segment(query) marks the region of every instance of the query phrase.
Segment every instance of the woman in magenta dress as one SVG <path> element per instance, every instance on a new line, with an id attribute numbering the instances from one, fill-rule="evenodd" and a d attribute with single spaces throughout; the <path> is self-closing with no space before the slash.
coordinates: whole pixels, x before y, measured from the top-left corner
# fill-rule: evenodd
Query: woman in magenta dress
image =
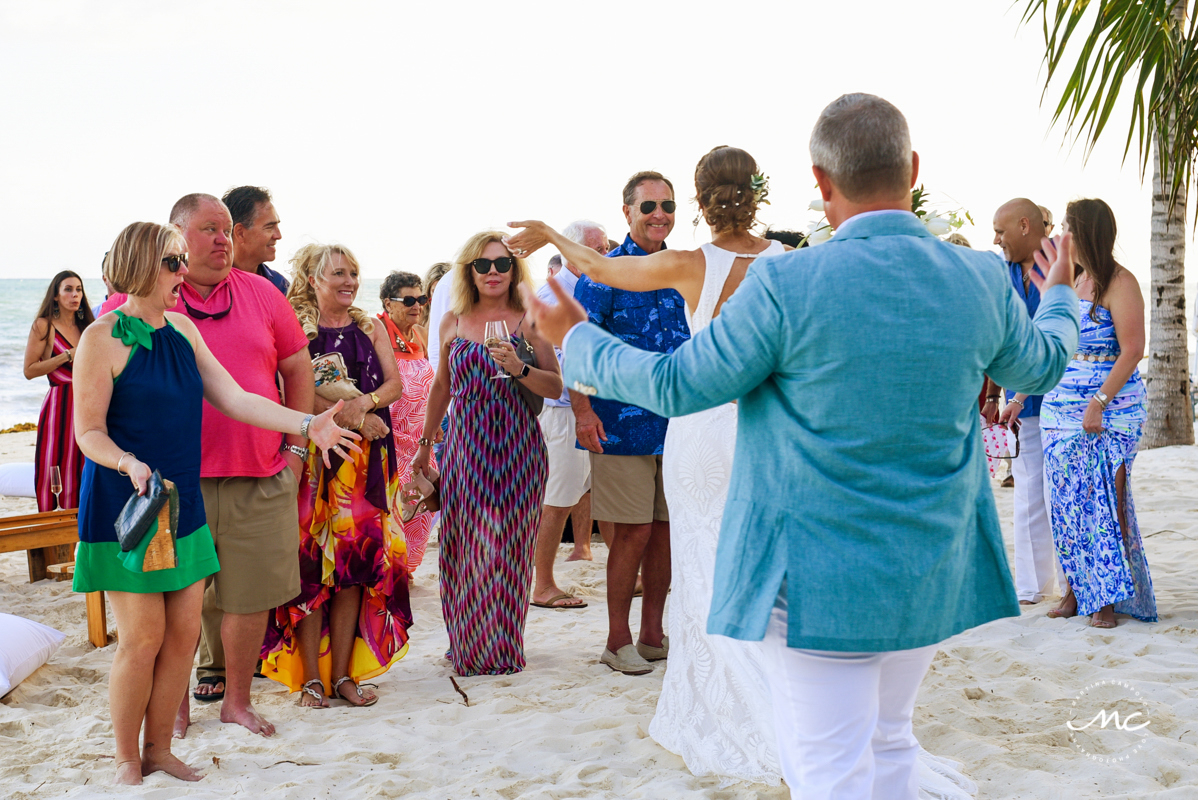
<path id="1" fill-rule="evenodd" d="M 43 376 L 48 378 L 50 386 L 39 415 L 35 460 L 35 487 L 39 512 L 77 508 L 83 460 L 74 436 L 72 378 L 74 353 L 83 332 L 94 320 L 80 277 L 73 271 L 62 271 L 53 278 L 29 334 L 24 361 L 24 376 L 30 380 Z M 59 467 L 62 482 L 61 493 L 56 499 L 51 486 L 51 467 Z"/>
<path id="2" fill-rule="evenodd" d="M 402 528 L 390 510 L 398 485 L 387 407 L 399 397 L 403 387 L 382 327 L 353 305 L 360 283 L 358 262 L 344 246 L 311 244 L 300 249 L 292 259 L 295 273 L 288 297 L 307 336 L 312 357 L 337 353 L 343 358 L 348 377 L 362 394 L 348 401 L 336 418 L 339 424 L 359 431 L 364 439 L 362 452 L 333 460 L 330 468 L 309 448 L 299 490 L 301 592 L 295 599 L 275 610 L 263 648 L 263 674 L 301 692 L 300 705 L 326 707 L 331 696 L 359 706 L 377 703 L 377 695 L 358 686 L 361 681 L 381 674 L 407 653 L 411 619 L 405 542 Z M 331 406 L 333 401 L 317 396 L 316 410 Z"/>
<path id="3" fill-rule="evenodd" d="M 440 325 L 441 356 L 413 469 L 428 474 L 432 441 L 452 400 L 441 484 L 440 581 L 443 612 L 449 635 L 449 661 L 458 675 L 509 674 L 524 669 L 523 629 L 530 598 L 533 556 L 547 472 L 547 453 L 537 418 L 519 392 L 520 384 L 541 397 L 560 397 L 562 382 L 552 346 L 524 324 L 524 306 L 517 287 L 528 280 L 527 264 L 509 253 L 497 232 L 484 232 L 469 238 L 455 261 L 454 298 Z M 512 343 L 522 334 L 534 348 L 539 370 L 519 360 Z M 486 345 L 484 331 L 487 322 L 504 321 L 513 338 Z"/>
<path id="4" fill-rule="evenodd" d="M 391 430 L 394 441 L 399 484 L 408 484 L 412 477 L 411 463 L 418 450 L 418 441 L 423 427 L 425 410 L 435 373 L 427 357 L 427 333 L 420 321 L 428 308 L 428 297 L 422 289 L 421 279 L 415 274 L 395 271 L 389 274 L 380 288 L 380 296 L 385 313 L 377 315 L 385 329 L 403 384 L 403 393 L 390 407 Z M 422 561 L 433 522 L 434 513 L 420 512 L 402 524 L 408 551 L 407 563 L 409 575 L 413 574 Z M 392 509 L 393 515 L 402 518 L 402 499 L 397 493 Z M 434 469 L 438 467 L 434 459 L 429 465 Z"/>

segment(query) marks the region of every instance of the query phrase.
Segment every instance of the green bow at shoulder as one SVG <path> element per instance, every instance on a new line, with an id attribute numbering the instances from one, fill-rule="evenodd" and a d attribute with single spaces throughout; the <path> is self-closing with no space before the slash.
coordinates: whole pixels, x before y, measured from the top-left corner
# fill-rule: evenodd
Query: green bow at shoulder
<path id="1" fill-rule="evenodd" d="M 123 344 L 133 347 L 135 351 L 139 346 L 149 350 L 153 349 L 152 335 L 155 329 L 148 323 L 139 318 L 128 316 L 119 310 L 115 310 L 118 320 L 113 327 L 112 335 L 121 340 Z"/>

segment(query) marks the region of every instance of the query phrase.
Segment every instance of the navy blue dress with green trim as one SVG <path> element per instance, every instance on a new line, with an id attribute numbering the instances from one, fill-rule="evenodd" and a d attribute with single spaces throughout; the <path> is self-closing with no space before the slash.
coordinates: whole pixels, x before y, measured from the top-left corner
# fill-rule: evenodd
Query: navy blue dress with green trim
<path id="1" fill-rule="evenodd" d="M 80 543 L 77 549 L 73 588 L 81 593 L 101 590 L 150 593 L 180 590 L 220 570 L 200 491 L 201 435 L 203 385 L 191 343 L 170 324 L 156 330 L 137 318 L 128 317 L 119 312 L 113 335 L 133 347 L 125 368 L 114 382 L 107 417 L 108 436 L 118 445 L 176 484 L 179 494 L 179 521 L 176 545 L 178 567 L 148 572 L 134 572 L 122 565 L 114 522 L 134 490 L 129 478 L 87 459 L 84 466 L 78 516 Z"/>

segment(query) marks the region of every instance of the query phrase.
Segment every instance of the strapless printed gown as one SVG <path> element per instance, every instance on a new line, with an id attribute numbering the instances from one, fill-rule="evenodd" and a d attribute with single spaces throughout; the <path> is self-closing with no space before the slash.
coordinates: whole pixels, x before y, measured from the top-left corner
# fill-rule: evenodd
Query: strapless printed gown
<path id="1" fill-rule="evenodd" d="M 666 749 L 682 757 L 693 775 L 723 777 L 725 785 L 739 780 L 775 785 L 781 781 L 770 693 L 763 666 L 765 658 L 759 644 L 705 633 L 712 599 L 718 536 L 731 475 L 737 428 L 737 406 L 730 404 L 670 420 L 664 447 L 663 466 L 664 486 L 671 519 L 672 585 L 668 608 L 669 655 L 660 698 L 648 733 Z M 692 336 L 710 323 L 717 303 L 738 254 L 707 244 L 702 247 L 707 266 L 700 300 L 689 318 Z M 920 752 L 920 796 L 934 800 L 969 800 L 977 786 L 956 771 L 958 764 Z M 785 249 L 775 241 L 757 257 L 780 255 Z"/>

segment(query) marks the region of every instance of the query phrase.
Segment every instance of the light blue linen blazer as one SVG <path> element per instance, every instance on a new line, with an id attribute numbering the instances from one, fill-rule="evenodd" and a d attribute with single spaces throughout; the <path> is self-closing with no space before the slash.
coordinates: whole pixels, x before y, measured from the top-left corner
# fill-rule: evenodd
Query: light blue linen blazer
<path id="1" fill-rule="evenodd" d="M 1056 385 L 1078 345 L 1078 300 L 1072 288 L 1058 285 L 1047 292 L 1033 322 L 996 256 L 945 243 L 930 235 L 913 214 L 898 212 L 857 216 L 844 223 L 829 243 L 758 260 L 713 323 L 670 355 L 637 351 L 590 324 L 576 327 L 567 340 L 564 364 L 566 384 L 643 407 L 665 416 L 685 415 L 739 399 L 734 471 L 721 529 L 708 632 L 746 640 L 762 640 L 783 576 L 787 577 L 790 646 L 819 650 L 873 652 L 923 647 L 990 620 L 1019 614 L 982 449 L 977 398 L 985 372 L 1001 386 L 1041 395 Z"/>

